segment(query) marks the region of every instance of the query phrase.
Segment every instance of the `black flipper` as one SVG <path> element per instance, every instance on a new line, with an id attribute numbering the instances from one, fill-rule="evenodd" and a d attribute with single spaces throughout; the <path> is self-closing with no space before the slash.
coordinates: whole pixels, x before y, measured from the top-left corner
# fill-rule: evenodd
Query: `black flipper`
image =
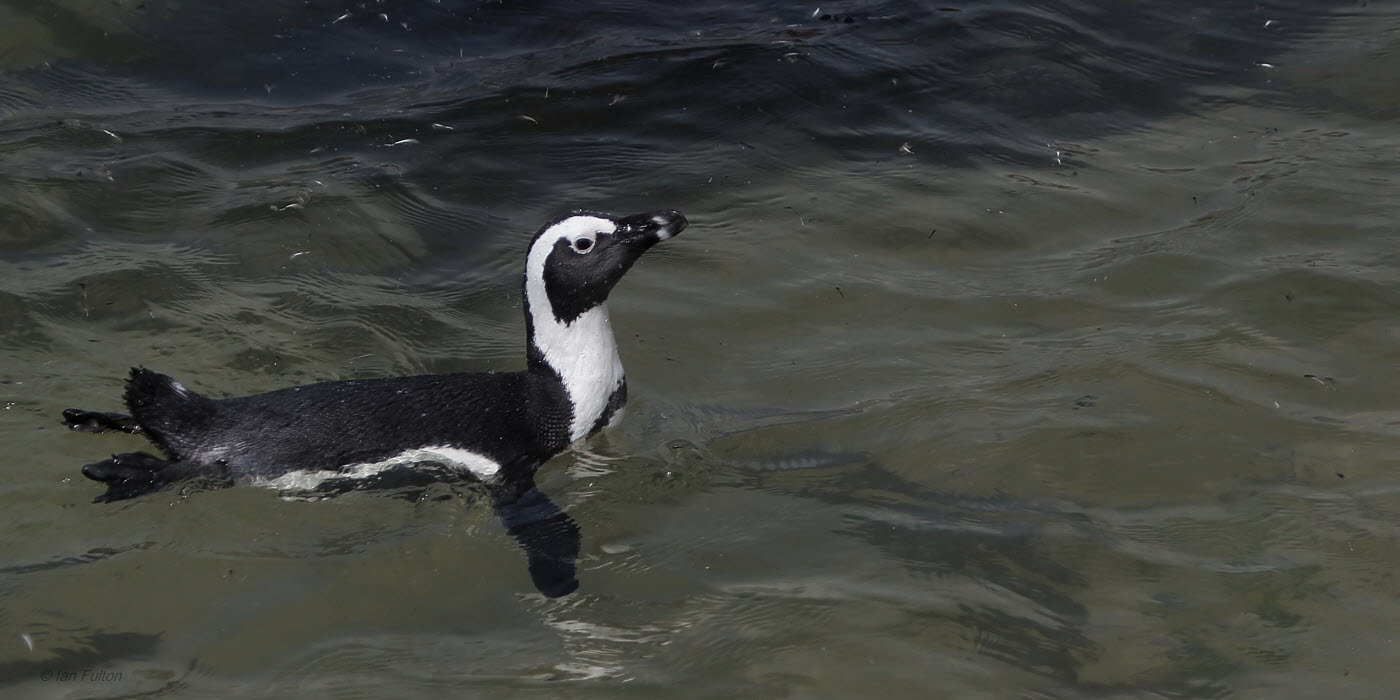
<path id="1" fill-rule="evenodd" d="M 172 458 L 181 454 L 181 446 L 195 442 L 207 432 L 213 424 L 218 408 L 214 401 L 187 389 L 170 377 L 144 368 L 132 368 L 126 383 L 124 400 L 134 419 L 142 428 L 149 438 Z"/>
<path id="2" fill-rule="evenodd" d="M 99 433 L 115 431 L 137 434 L 142 433 L 142 428 L 132 416 L 123 413 L 89 411 L 78 409 L 65 409 L 62 413 L 64 421 L 69 429 L 82 432 Z"/>
<path id="3" fill-rule="evenodd" d="M 94 498 L 94 503 L 110 502 L 132 498 L 164 488 L 168 483 L 163 473 L 172 463 L 145 452 L 114 454 L 110 459 L 83 466 L 82 471 L 84 477 L 107 484 L 107 492 Z"/>
<path id="4" fill-rule="evenodd" d="M 503 489 L 496 492 L 494 510 L 499 519 L 527 556 L 528 569 L 533 582 L 540 593 L 553 599 L 573 593 L 578 587 L 576 564 L 581 546 L 580 530 L 576 522 L 532 485 L 522 493 L 517 488 Z"/>

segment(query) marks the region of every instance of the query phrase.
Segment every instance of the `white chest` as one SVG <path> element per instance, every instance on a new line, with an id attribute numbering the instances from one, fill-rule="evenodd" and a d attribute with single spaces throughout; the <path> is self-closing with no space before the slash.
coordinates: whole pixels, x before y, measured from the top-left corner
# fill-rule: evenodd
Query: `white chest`
<path id="1" fill-rule="evenodd" d="M 559 374 L 573 407 L 573 418 L 570 428 L 570 441 L 583 439 L 606 410 L 609 399 L 623 382 L 624 373 L 609 321 L 607 304 L 602 304 L 586 312 L 569 324 L 561 323 L 546 312 L 533 314 L 534 343 L 547 363 Z"/>

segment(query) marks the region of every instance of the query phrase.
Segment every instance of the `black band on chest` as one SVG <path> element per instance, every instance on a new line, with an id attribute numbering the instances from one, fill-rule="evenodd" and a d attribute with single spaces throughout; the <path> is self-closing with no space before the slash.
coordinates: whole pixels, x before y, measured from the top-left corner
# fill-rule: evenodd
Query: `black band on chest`
<path id="1" fill-rule="evenodd" d="M 625 378 L 617 388 L 612 392 L 602 413 L 589 431 L 590 436 L 601 430 L 609 424 L 615 414 L 625 406 L 627 397 L 627 388 Z"/>

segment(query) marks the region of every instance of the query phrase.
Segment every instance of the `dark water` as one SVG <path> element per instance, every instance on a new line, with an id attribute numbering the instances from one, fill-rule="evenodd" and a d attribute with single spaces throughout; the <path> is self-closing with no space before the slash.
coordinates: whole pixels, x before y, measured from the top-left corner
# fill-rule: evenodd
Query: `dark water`
<path id="1" fill-rule="evenodd" d="M 437 696 L 1094 697 L 1390 697 L 1398 682 L 1400 500 L 1396 161 L 1400 154 L 1400 7 L 1393 2 L 1029 3 L 945 4 L 278 2 L 223 6 L 130 1 L 0 4 L 0 435 L 12 451 L 0 487 L 0 681 L 17 697 Z M 525 242 L 542 221 L 578 206 L 620 212 L 677 207 L 693 226 L 647 256 L 613 295 L 614 320 L 633 396 L 623 425 L 544 467 L 538 483 L 582 528 L 579 592 L 553 601 L 534 591 L 520 552 L 483 504 L 444 485 L 411 494 L 364 491 L 307 503 L 252 488 L 175 492 L 103 506 L 77 467 L 136 442 L 67 433 L 56 418 L 65 406 L 115 409 L 126 367 L 144 363 L 215 396 L 250 393 L 308 381 L 521 366 L 519 275 Z"/>

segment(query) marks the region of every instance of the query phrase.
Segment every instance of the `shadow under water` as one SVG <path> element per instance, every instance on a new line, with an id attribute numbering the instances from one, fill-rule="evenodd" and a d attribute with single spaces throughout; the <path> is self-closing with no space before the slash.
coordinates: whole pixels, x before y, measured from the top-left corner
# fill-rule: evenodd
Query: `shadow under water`
<path id="1" fill-rule="evenodd" d="M 540 593 L 551 598 L 563 597 L 578 590 L 577 563 L 581 547 L 581 530 L 575 521 L 535 485 L 532 477 L 487 484 L 467 478 L 458 471 L 433 462 L 401 465 L 363 479 L 337 478 L 324 482 L 307 496 L 313 498 L 331 497 L 353 491 L 390 491 L 396 497 L 415 502 L 425 497 L 430 486 L 444 484 L 485 490 L 497 519 L 526 555 L 528 570 L 532 581 Z M 462 489 L 452 488 L 452 497 L 470 501 L 472 495 Z"/>

